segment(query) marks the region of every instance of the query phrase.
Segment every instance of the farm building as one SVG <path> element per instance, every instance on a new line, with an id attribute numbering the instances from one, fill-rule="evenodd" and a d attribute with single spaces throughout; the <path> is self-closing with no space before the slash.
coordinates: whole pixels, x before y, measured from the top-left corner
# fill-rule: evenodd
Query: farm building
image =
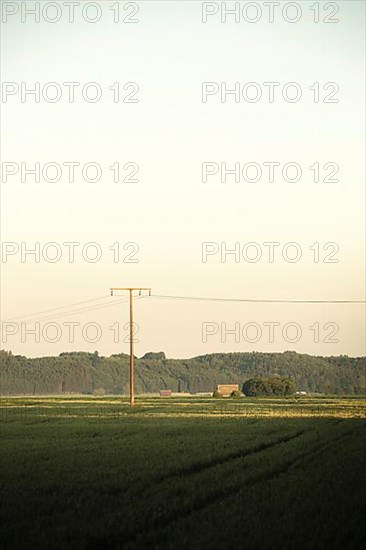
<path id="1" fill-rule="evenodd" d="M 171 397 L 172 395 L 172 391 L 168 389 L 163 389 L 165 390 L 160 390 L 160 397 Z"/>
<path id="2" fill-rule="evenodd" d="M 218 384 L 216 387 L 216 392 L 220 393 L 223 397 L 229 397 L 232 393 L 234 391 L 239 391 L 239 385 L 237 384 Z"/>

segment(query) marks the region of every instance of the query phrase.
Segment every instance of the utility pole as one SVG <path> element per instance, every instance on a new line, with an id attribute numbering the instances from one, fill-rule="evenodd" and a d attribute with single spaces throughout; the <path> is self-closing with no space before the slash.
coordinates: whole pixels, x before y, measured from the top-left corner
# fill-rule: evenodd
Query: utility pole
<path id="1" fill-rule="evenodd" d="M 130 407 L 134 406 L 135 401 L 134 392 L 134 351 L 133 328 L 133 291 L 138 290 L 141 295 L 142 290 L 149 291 L 149 295 L 151 295 L 151 288 L 135 287 L 131 288 L 127 287 L 127 288 L 114 287 L 110 289 L 111 291 L 111 296 L 113 296 L 114 291 L 129 291 L 130 321 Z"/>

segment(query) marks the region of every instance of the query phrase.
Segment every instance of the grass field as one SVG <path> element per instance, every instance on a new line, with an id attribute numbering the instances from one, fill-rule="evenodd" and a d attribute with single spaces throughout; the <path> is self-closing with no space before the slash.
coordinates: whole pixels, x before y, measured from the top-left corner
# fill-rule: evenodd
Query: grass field
<path id="1" fill-rule="evenodd" d="M 229 549 L 234 548 L 263 549 L 360 549 L 366 541 L 365 516 L 366 518 L 365 402 L 358 398 L 250 399 L 233 400 L 160 398 L 140 399 L 132 411 L 122 398 L 61 397 L 1 398 L 1 546 L 7 549 L 109 549 Z"/>

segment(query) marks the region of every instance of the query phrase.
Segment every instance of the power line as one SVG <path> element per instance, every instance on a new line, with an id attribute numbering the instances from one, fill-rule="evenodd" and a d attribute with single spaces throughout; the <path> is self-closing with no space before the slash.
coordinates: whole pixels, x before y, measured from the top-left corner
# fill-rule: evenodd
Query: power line
<path id="1" fill-rule="evenodd" d="M 110 307 L 114 307 L 114 306 L 129 301 L 125 298 L 117 301 L 112 302 L 110 301 L 94 306 L 69 311 L 59 314 L 55 316 L 47 316 L 42 318 L 32 319 L 25 322 L 38 322 L 42 321 L 53 320 L 69 316 L 69 315 L 82 314 L 87 312 Z M 138 296 L 134 298 L 137 300 L 147 297 L 145 296 Z"/>
<path id="2" fill-rule="evenodd" d="M 29 322 L 33 323 L 42 321 L 53 320 L 65 317 L 70 315 L 81 314 L 91 311 L 104 308 L 111 307 L 119 303 L 126 301 L 126 298 L 117 302 L 112 303 L 110 300 L 101 304 L 95 305 L 97 306 L 92 306 L 81 308 L 75 310 L 67 311 L 54 315 L 49 315 L 44 317 L 28 319 L 22 322 Z M 6 322 L 8 321 L 3 321 Z"/>
<path id="3" fill-rule="evenodd" d="M 270 299 L 258 299 L 236 298 L 226 298 L 204 297 L 183 296 L 161 295 L 151 295 L 152 298 L 170 299 L 177 300 L 209 301 L 230 302 L 255 303 L 285 303 L 308 304 L 365 304 L 366 302 L 365 300 L 294 300 L 280 299 L 276 300 Z"/>
<path id="4" fill-rule="evenodd" d="M 117 302 L 114 303 L 114 304 L 109 301 L 108 303 L 105 303 L 94 306 L 68 311 L 65 312 L 54 316 L 53 315 L 40 318 L 36 319 L 31 319 L 27 321 L 31 322 L 37 322 L 50 320 L 57 319 L 69 316 L 69 315 L 82 314 L 87 312 L 114 306 Z M 121 300 L 119 303 L 126 301 L 127 300 Z"/>
<path id="5" fill-rule="evenodd" d="M 211 297 L 184 296 L 164 295 L 152 294 L 150 298 L 173 300 L 203 301 L 220 302 L 245 303 L 250 303 L 299 304 L 365 304 L 366 300 L 294 300 L 280 299 L 276 300 L 270 299 L 227 298 Z M 36 322 L 61 318 L 70 315 L 74 315 L 78 313 L 83 313 L 113 306 L 126 301 L 126 299 L 112 302 L 109 300 L 95 305 L 64 312 L 39 318 L 35 316 L 45 313 L 57 311 L 73 307 L 79 305 L 86 304 L 106 298 L 106 295 L 100 297 L 91 299 L 41 311 L 36 313 L 13 317 L 2 321 L 7 322 L 32 317 L 26 320 L 32 322 Z M 148 296 L 136 296 L 135 299 L 140 299 L 145 298 Z"/>
<path id="6" fill-rule="evenodd" d="M 100 300 L 106 298 L 106 295 L 105 295 L 87 300 L 74 303 L 68 305 L 60 306 L 54 308 L 50 308 L 45 310 L 29 314 L 20 316 L 16 316 L 5 320 L 4 322 L 6 322 L 21 319 L 28 317 L 31 317 L 41 315 L 44 313 L 48 313 L 49 312 L 67 308 Z"/>

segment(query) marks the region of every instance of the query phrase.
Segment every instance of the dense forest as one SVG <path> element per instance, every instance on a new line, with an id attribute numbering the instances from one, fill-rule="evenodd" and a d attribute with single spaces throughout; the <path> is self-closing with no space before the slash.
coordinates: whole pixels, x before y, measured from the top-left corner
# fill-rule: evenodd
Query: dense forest
<path id="1" fill-rule="evenodd" d="M 167 359 L 163 352 L 155 353 L 151 352 L 135 360 L 135 384 L 137 393 L 157 392 L 162 389 L 169 389 L 175 392 L 201 392 L 212 391 L 217 384 L 236 383 L 241 387 L 245 381 L 253 377 L 278 375 L 288 377 L 294 381 L 297 390 L 315 393 L 342 394 L 363 394 L 366 390 L 365 383 L 366 357 L 355 358 L 346 356 L 328 357 L 318 357 L 288 351 L 283 353 L 219 353 L 186 359 Z M 98 390 L 110 394 L 127 394 L 129 386 L 129 356 L 124 354 L 114 355 L 107 357 L 99 356 L 98 352 L 91 353 L 83 352 L 62 353 L 58 356 L 29 358 L 0 350 L 0 394 L 4 395 L 78 393 L 92 393 Z"/>

